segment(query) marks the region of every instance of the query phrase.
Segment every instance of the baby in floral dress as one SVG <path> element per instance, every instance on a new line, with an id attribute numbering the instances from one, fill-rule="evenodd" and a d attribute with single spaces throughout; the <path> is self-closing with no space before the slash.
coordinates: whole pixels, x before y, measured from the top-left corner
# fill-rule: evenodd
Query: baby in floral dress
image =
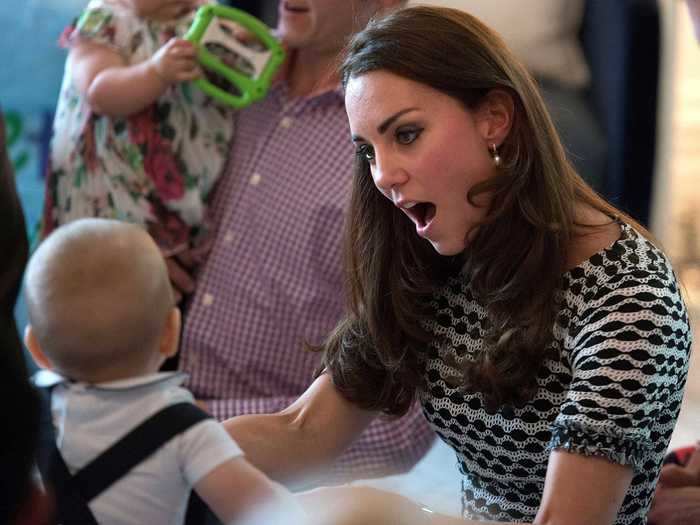
<path id="1" fill-rule="evenodd" d="M 43 228 L 43 237 L 62 224 L 84 217 L 100 217 L 126 221 L 144 226 L 155 240 L 167 258 L 190 253 L 207 239 L 206 214 L 207 197 L 223 168 L 232 132 L 232 110 L 215 102 L 189 82 L 201 75 L 194 46 L 182 38 L 192 22 L 196 8 L 207 0 L 90 0 L 80 17 L 65 32 L 62 40 L 69 52 L 55 118 L 49 169 L 47 175 Z"/>

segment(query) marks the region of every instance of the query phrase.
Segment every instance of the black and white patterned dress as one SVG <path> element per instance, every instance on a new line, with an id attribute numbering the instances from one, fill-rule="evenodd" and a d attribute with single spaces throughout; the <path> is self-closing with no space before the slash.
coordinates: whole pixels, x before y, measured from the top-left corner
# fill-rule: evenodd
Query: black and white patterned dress
<path id="1" fill-rule="evenodd" d="M 620 240 L 565 274 L 560 312 L 554 329 L 554 344 L 559 359 L 546 361 L 544 370 L 538 377 L 539 388 L 534 399 L 522 407 L 486 411 L 480 394 L 460 391 L 445 380 L 456 372 L 447 365 L 452 358 L 460 362 L 481 351 L 486 320 L 484 308 L 471 295 L 469 283 L 456 276 L 441 289 L 432 304 L 438 312 L 425 326 L 444 341 L 428 348 L 427 388 L 419 394 L 425 414 L 440 437 L 456 451 L 458 467 L 463 475 L 463 516 L 468 518 L 501 521 L 532 522 L 540 504 L 550 450 L 563 449 L 583 454 L 603 456 L 613 462 L 633 466 L 634 476 L 614 525 L 646 524 L 646 516 L 663 458 L 678 415 L 687 374 L 691 340 L 689 321 L 674 273 L 665 255 L 628 225 L 622 223 Z"/>

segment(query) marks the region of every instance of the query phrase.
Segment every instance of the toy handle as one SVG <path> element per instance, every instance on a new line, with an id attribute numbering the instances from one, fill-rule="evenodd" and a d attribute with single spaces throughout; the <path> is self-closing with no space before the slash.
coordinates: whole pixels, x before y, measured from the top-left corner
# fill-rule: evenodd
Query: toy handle
<path id="1" fill-rule="evenodd" d="M 262 22 L 251 15 L 238 9 L 219 5 L 209 4 L 198 9 L 193 23 L 184 38 L 198 46 L 198 59 L 203 68 L 219 75 L 238 89 L 241 94 L 237 95 L 227 92 L 204 78 L 195 81 L 195 85 L 211 97 L 235 108 L 241 108 L 263 98 L 270 87 L 274 74 L 284 61 L 285 53 L 280 43 L 273 37 L 269 28 Z M 207 49 L 204 41 L 208 34 L 209 27 L 216 18 L 232 21 L 247 30 L 259 40 L 267 49 L 265 56 L 266 63 L 255 78 L 248 77 L 223 63 L 218 57 Z M 238 55 L 247 59 L 256 66 L 257 60 L 261 55 L 250 49 L 234 38 L 226 40 L 226 47 L 231 47 Z M 221 37 L 213 43 L 221 43 Z"/>

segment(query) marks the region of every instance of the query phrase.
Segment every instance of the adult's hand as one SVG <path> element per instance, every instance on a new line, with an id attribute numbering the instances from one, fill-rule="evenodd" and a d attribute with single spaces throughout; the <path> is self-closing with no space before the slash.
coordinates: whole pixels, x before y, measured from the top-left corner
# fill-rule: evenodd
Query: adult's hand
<path id="1" fill-rule="evenodd" d="M 664 488 L 675 488 L 691 486 L 700 488 L 700 446 L 697 446 L 685 465 L 672 464 L 668 464 L 663 467 L 660 474 L 659 485 Z"/>
<path id="2" fill-rule="evenodd" d="M 685 487 L 674 487 L 670 488 L 662 487 L 658 488 L 655 495 L 651 511 L 648 516 L 649 525 L 695 525 L 700 523 L 700 487 L 696 486 L 687 486 Z"/>
<path id="3" fill-rule="evenodd" d="M 664 466 L 661 471 L 659 482 L 654 498 L 649 516 L 649 525 L 688 525 L 700 523 L 700 448 L 696 448 L 685 465 L 669 464 Z"/>
<path id="4" fill-rule="evenodd" d="M 179 304 L 183 298 L 193 293 L 196 287 L 195 274 L 197 269 L 206 259 L 213 246 L 214 239 L 211 235 L 195 247 L 164 257 L 177 303 Z"/>

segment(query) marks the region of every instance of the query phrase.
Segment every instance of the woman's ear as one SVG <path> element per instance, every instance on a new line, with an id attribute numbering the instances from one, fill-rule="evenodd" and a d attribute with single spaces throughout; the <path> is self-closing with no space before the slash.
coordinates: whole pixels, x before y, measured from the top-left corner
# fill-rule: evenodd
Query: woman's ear
<path id="1" fill-rule="evenodd" d="M 26 347 L 32 356 L 37 365 L 45 369 L 51 370 L 53 368 L 45 354 L 43 352 L 31 325 L 27 325 L 24 332 L 24 342 Z"/>
<path id="2" fill-rule="evenodd" d="M 507 90 L 495 88 L 489 91 L 475 111 L 475 119 L 477 128 L 483 139 L 489 145 L 494 144 L 499 147 L 509 134 L 512 126 L 514 115 L 515 107 L 513 96 Z"/>
<path id="3" fill-rule="evenodd" d="M 173 307 L 170 311 L 166 320 L 160 341 L 159 352 L 166 357 L 172 357 L 177 353 L 179 342 L 181 326 L 181 314 L 179 308 Z"/>

